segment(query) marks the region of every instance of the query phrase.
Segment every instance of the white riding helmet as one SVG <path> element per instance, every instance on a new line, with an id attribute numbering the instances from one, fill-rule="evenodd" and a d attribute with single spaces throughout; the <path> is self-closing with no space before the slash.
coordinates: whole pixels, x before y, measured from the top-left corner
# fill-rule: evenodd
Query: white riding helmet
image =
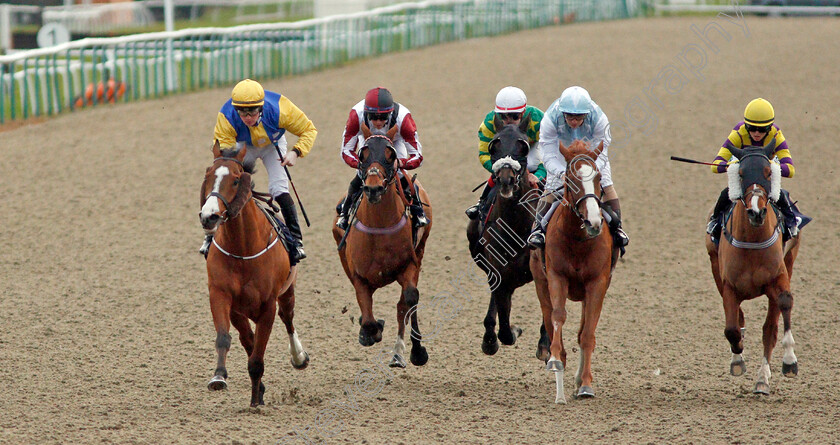
<path id="1" fill-rule="evenodd" d="M 527 100 L 525 93 L 519 88 L 511 86 L 508 86 L 501 89 L 496 96 L 495 105 L 495 113 L 520 113 L 525 111 Z"/>
<path id="2" fill-rule="evenodd" d="M 577 86 L 573 86 L 564 90 L 560 97 L 559 104 L 559 108 L 561 112 L 571 114 L 587 114 L 591 112 L 592 108 L 590 95 L 584 88 Z"/>

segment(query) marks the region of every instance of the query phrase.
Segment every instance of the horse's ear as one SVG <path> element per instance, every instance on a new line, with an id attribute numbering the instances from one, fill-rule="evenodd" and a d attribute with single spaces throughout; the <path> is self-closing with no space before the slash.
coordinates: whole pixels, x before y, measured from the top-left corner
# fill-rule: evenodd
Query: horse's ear
<path id="1" fill-rule="evenodd" d="M 239 162 L 243 162 L 244 159 L 247 151 L 247 147 L 243 145 L 237 152 L 236 157 L 236 158 Z"/>
<path id="2" fill-rule="evenodd" d="M 730 151 L 733 155 L 739 159 L 743 158 L 744 150 L 739 148 L 732 147 L 731 149 L 730 147 Z"/>
<path id="3" fill-rule="evenodd" d="M 390 128 L 386 134 L 386 135 L 390 141 L 393 141 L 398 129 L 398 125 L 394 125 L 391 129 Z"/>
<path id="4" fill-rule="evenodd" d="M 504 126 L 499 114 L 500 113 L 494 113 L 494 116 L 493 123 L 495 131 L 497 132 Z"/>
<path id="5" fill-rule="evenodd" d="M 571 152 L 568 149 L 568 148 L 563 145 L 562 141 L 558 141 L 560 154 L 568 161 L 572 158 Z"/>
<path id="6" fill-rule="evenodd" d="M 369 127 L 363 122 L 361 125 L 362 134 L 364 139 L 367 140 L 372 134 L 372 133 Z"/>
<path id="7" fill-rule="evenodd" d="M 527 113 L 521 120 L 519 125 L 519 129 L 524 133 L 526 133 L 529 128 L 531 121 L 530 113 Z"/>
<path id="8" fill-rule="evenodd" d="M 221 153 L 220 144 L 218 140 L 219 139 L 215 139 L 214 143 L 211 149 L 215 158 L 221 157 Z"/>
<path id="9" fill-rule="evenodd" d="M 768 144 L 763 147 L 763 150 L 764 154 L 769 158 L 767 159 L 772 159 L 774 155 L 777 141 L 775 137 L 768 143 Z"/>

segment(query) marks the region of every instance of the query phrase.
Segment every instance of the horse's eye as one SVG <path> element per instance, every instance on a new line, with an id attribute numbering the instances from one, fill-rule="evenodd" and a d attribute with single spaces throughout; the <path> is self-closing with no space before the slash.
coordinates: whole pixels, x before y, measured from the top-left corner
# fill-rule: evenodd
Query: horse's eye
<path id="1" fill-rule="evenodd" d="M 235 186 L 238 186 L 240 181 L 239 179 L 235 179 L 233 182 L 234 187 Z"/>

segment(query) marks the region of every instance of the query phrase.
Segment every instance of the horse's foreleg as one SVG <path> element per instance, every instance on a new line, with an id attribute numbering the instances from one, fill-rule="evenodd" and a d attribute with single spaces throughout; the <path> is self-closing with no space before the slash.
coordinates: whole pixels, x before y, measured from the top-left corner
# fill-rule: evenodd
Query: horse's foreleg
<path id="1" fill-rule="evenodd" d="M 553 334 L 551 338 L 550 355 L 546 369 L 555 373 L 556 389 L 555 403 L 566 403 L 563 380 L 566 363 L 566 352 L 563 344 L 562 335 L 562 328 L 567 316 L 565 308 L 566 299 L 568 294 L 568 282 L 565 277 L 562 277 L 549 269 L 547 272 L 548 276 L 548 285 L 551 303 L 551 312 L 550 323 L 545 326 L 550 326 Z"/>
<path id="2" fill-rule="evenodd" d="M 743 338 L 741 332 L 741 321 L 743 315 L 740 308 L 740 304 L 734 291 L 730 286 L 724 284 L 722 296 L 725 318 L 725 326 L 724 334 L 730 344 L 731 351 L 733 354 L 730 365 L 730 373 L 734 376 L 740 376 L 746 372 L 746 366 L 742 356 L 743 348 Z"/>
<path id="3" fill-rule="evenodd" d="M 271 300 L 264 304 L 269 307 L 264 308 L 260 316 L 256 321 L 255 337 L 254 348 L 248 360 L 248 370 L 252 385 L 251 407 L 255 407 L 259 405 L 264 405 L 264 400 L 265 386 L 261 381 L 264 371 L 264 355 L 272 329 L 275 317 L 275 300 Z"/>
<path id="4" fill-rule="evenodd" d="M 531 268 L 542 315 L 542 324 L 540 328 L 540 337 L 537 348 L 536 357 L 546 363 L 550 357 L 550 340 L 553 334 L 551 319 L 552 309 L 548 286 L 545 276 L 542 272 L 541 266 L 538 260 L 537 261 L 532 253 Z"/>
<path id="5" fill-rule="evenodd" d="M 363 346 L 370 346 L 382 340 L 382 332 L 384 325 L 384 320 L 381 321 L 374 318 L 372 310 L 372 298 L 373 290 L 366 284 L 357 279 L 353 283 L 355 290 L 357 300 L 361 313 L 360 321 L 359 343 Z"/>
<path id="6" fill-rule="evenodd" d="M 791 328 L 791 314 L 793 302 L 793 297 L 789 290 L 786 290 L 781 292 L 777 298 L 778 304 L 783 320 L 784 335 L 782 341 L 784 351 L 782 369 L 783 375 L 787 377 L 793 377 L 797 375 L 798 371 L 798 364 L 794 349 L 795 343 Z"/>
<path id="7" fill-rule="evenodd" d="M 775 296 L 768 294 L 768 307 L 766 319 L 763 328 L 763 333 L 762 338 L 764 349 L 764 355 L 759 369 L 754 391 L 755 394 L 770 394 L 770 384 L 771 372 L 769 363 L 778 335 L 778 321 L 780 313 Z"/>
<path id="8" fill-rule="evenodd" d="M 483 353 L 487 355 L 493 355 L 499 350 L 499 345 L 495 329 L 496 329 L 497 306 L 496 301 L 496 293 L 491 291 L 488 309 L 483 322 L 485 329 L 485 333 L 483 337 L 481 348 Z"/>
<path id="9" fill-rule="evenodd" d="M 231 312 L 230 317 L 232 324 L 239 333 L 239 339 L 241 344 L 245 350 L 247 356 L 250 356 L 253 350 L 254 340 L 254 334 L 249 321 L 245 316 L 236 312 Z"/>
<path id="10" fill-rule="evenodd" d="M 510 324 L 511 301 L 513 290 L 499 287 L 493 292 L 496 293 L 495 299 L 498 312 L 499 328 L 498 337 L 502 344 L 509 346 L 515 344 L 517 337 L 521 335 L 522 329 L 516 326 Z"/>
<path id="11" fill-rule="evenodd" d="M 389 365 L 391 367 L 405 368 L 407 365 L 405 358 L 406 348 L 404 338 L 406 324 L 410 321 L 406 318 L 409 313 L 409 308 L 406 302 L 404 291 L 403 293 L 402 291 L 397 304 L 397 323 L 398 329 L 397 338 L 393 348 Z M 416 312 L 416 305 L 414 309 Z"/>
<path id="12" fill-rule="evenodd" d="M 227 387 L 226 380 L 227 376 L 226 363 L 226 357 L 231 345 L 230 324 L 230 314 L 231 302 L 230 297 L 214 291 L 211 288 L 210 298 L 212 315 L 216 332 L 215 346 L 217 354 L 217 364 L 213 377 L 208 384 L 209 390 L 221 390 Z"/>
<path id="13" fill-rule="evenodd" d="M 582 302 L 581 315 L 581 323 L 578 334 L 578 342 L 580 346 L 580 356 L 578 369 L 575 376 L 576 391 L 575 398 L 587 398 L 594 397 L 592 386 L 593 379 L 591 366 L 596 340 L 595 333 L 602 309 L 604 298 L 609 282 L 609 276 L 603 276 L 588 283 L 585 287 L 586 296 Z"/>
<path id="14" fill-rule="evenodd" d="M 398 281 L 403 288 L 401 298 L 405 300 L 406 307 L 410 315 L 412 349 L 410 355 L 410 362 L 416 366 L 421 366 L 427 363 L 428 359 L 428 354 L 425 347 L 422 344 L 422 335 L 420 331 L 417 310 L 419 299 L 419 291 L 416 286 L 419 278 L 419 267 L 412 264 L 405 269 L 398 277 Z M 399 323 L 405 323 L 404 319 Z"/>
<path id="15" fill-rule="evenodd" d="M 284 323 L 289 339 L 289 347 L 292 366 L 297 369 L 305 369 L 308 365 L 310 359 L 309 355 L 302 346 L 293 324 L 295 299 L 294 290 L 294 285 L 291 285 L 287 291 L 278 298 L 278 315 Z"/>

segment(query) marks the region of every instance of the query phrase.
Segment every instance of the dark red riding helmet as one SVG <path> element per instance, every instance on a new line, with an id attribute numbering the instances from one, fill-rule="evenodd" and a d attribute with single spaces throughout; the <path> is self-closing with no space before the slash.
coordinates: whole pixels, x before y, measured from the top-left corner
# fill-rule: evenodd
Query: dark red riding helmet
<path id="1" fill-rule="evenodd" d="M 388 89 L 382 87 L 378 87 L 368 91 L 365 97 L 365 105 L 364 109 L 366 113 L 386 113 L 391 112 L 394 108 L 394 102 L 391 94 Z"/>

